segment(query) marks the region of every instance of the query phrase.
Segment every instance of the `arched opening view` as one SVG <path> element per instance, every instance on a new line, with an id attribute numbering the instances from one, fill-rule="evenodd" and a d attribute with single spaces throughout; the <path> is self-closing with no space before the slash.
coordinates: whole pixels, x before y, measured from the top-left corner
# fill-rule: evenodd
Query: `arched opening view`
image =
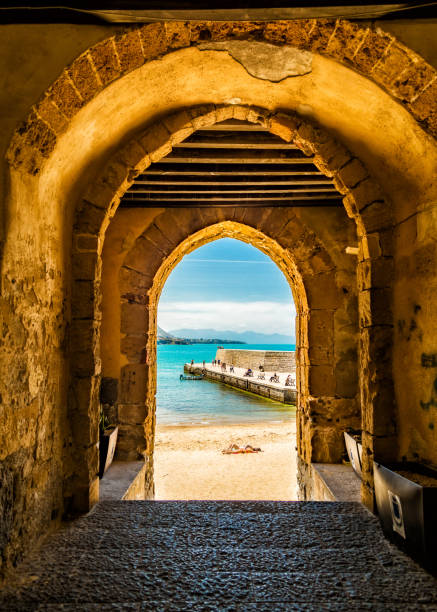
<path id="1" fill-rule="evenodd" d="M 155 499 L 262 499 L 285 500 L 296 499 L 296 417 L 295 309 L 290 287 L 283 273 L 268 256 L 250 244 L 231 238 L 219 238 L 186 255 L 170 274 L 162 291 L 158 308 L 156 426 L 154 458 Z"/>

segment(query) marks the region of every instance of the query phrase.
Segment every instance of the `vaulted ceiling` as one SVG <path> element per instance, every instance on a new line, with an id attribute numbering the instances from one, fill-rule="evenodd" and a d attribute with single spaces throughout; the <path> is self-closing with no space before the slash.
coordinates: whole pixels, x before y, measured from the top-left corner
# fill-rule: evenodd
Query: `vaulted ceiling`
<path id="1" fill-rule="evenodd" d="M 314 164 L 312 156 L 306 156 L 295 144 L 285 142 L 263 127 L 236 120 L 229 120 L 197 131 L 182 143 L 173 146 L 172 152 L 166 157 L 150 166 L 144 173 L 137 177 L 122 199 L 121 207 L 151 207 L 258 206 L 312 206 L 335 207 L 342 205 L 342 200 L 331 179 L 326 177 Z"/>

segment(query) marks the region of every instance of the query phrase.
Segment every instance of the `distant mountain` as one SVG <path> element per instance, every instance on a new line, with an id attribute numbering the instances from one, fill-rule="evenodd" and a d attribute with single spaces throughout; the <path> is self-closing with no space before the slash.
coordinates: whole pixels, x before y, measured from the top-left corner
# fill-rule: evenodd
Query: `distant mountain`
<path id="1" fill-rule="evenodd" d="M 251 331 L 241 332 L 237 332 L 229 330 L 224 331 L 220 331 L 213 329 L 178 329 L 170 331 L 172 334 L 180 338 L 204 339 L 211 338 L 225 338 L 231 340 L 243 341 L 248 344 L 295 344 L 295 340 L 291 335 L 273 334 L 265 334 Z"/>
<path id="2" fill-rule="evenodd" d="M 174 337 L 173 335 L 165 331 L 161 328 L 158 325 L 157 330 L 157 334 L 158 338 L 171 339 L 175 338 Z"/>

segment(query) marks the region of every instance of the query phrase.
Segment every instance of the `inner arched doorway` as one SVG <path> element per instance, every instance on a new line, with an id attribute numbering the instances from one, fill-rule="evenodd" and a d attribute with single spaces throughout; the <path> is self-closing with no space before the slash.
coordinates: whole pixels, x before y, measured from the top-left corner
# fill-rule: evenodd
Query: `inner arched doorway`
<path id="1" fill-rule="evenodd" d="M 120 266 L 119 285 L 120 355 L 118 364 L 113 363 L 117 348 L 117 337 L 107 344 L 102 354 L 104 375 L 115 374 L 119 366 L 120 385 L 121 427 L 126 434 L 119 451 L 119 458 L 133 460 L 145 454 L 151 468 L 149 480 L 151 488 L 153 479 L 153 440 L 155 421 L 156 368 L 156 311 L 160 293 L 169 274 L 185 254 L 212 240 L 224 237 L 232 237 L 254 245 L 269 256 L 283 272 L 292 289 L 297 315 L 296 325 L 297 383 L 299 392 L 298 441 L 299 454 L 303 461 L 335 462 L 340 460 L 342 452 L 342 432 L 346 425 L 358 427 L 360 418 L 357 397 L 357 345 L 356 293 L 343 291 L 344 275 L 335 281 L 334 266 L 323 246 L 291 209 L 287 214 L 296 231 L 296 238 L 305 234 L 308 242 L 318 255 L 311 265 L 307 263 L 299 269 L 292 256 L 292 249 L 283 247 L 278 241 L 247 223 L 239 223 L 235 218 L 247 212 L 210 210 L 207 220 L 201 222 L 207 226 L 191 234 L 189 228 L 182 229 L 188 210 L 159 212 L 125 255 Z M 105 299 L 105 288 L 113 294 L 114 289 L 105 278 L 106 271 L 104 263 L 103 296 L 103 343 L 108 337 L 105 318 L 113 323 L 116 316 L 113 299 Z M 119 222 L 115 216 L 104 254 L 104 261 L 111 256 L 111 243 L 118 241 L 117 225 L 125 230 L 128 217 L 133 218 L 132 211 L 120 211 Z M 274 229 L 274 218 L 284 218 L 285 210 L 272 209 L 263 215 L 265 228 Z M 348 332 L 334 341 L 335 320 L 340 318 Z M 166 239 L 169 254 L 165 255 L 156 243 L 159 235 Z M 144 247 L 156 246 L 155 256 L 144 258 Z M 321 252 L 326 266 L 325 272 L 320 271 Z M 210 224 L 214 215 L 221 219 L 220 223 Z M 320 284 L 323 290 L 314 292 L 314 283 Z M 167 242 L 173 232 L 174 248 Z M 150 211 L 143 211 L 142 216 L 150 218 Z M 308 301 L 306 283 L 312 293 Z M 181 231 L 189 235 L 181 241 Z M 111 355 L 108 370 L 106 358 Z M 353 266 L 349 272 L 353 279 Z M 317 413 L 317 426 L 313 423 Z M 108 278 L 114 274 L 108 270 Z M 277 231 L 280 236 L 281 223 Z M 149 265 L 153 259 L 155 267 Z M 138 223 L 138 210 L 135 216 Z"/>

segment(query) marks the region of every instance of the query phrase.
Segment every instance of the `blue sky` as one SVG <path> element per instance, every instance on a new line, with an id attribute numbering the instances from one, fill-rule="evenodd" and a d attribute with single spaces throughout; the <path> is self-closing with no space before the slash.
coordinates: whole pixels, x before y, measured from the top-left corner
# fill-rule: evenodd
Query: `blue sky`
<path id="1" fill-rule="evenodd" d="M 161 327 L 168 331 L 180 328 L 213 328 L 219 330 L 245 331 L 250 330 L 269 333 L 294 334 L 294 321 L 295 313 L 291 290 L 283 274 L 270 258 L 254 247 L 238 240 L 224 238 L 207 244 L 184 257 L 172 272 L 167 280 L 160 298 L 158 314 L 158 322 Z"/>

